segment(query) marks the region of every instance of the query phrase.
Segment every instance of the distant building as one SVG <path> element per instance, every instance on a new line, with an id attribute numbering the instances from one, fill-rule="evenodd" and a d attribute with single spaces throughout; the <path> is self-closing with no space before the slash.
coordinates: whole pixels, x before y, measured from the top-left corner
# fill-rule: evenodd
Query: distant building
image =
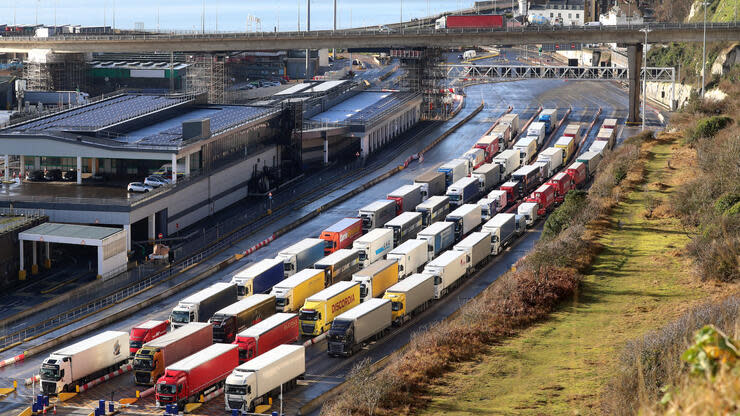
<path id="1" fill-rule="evenodd" d="M 580 26 L 584 25 L 585 17 L 585 0 L 550 0 L 543 2 L 530 2 L 528 6 L 527 16 L 530 23 L 534 23 L 569 26 Z"/>
<path id="2" fill-rule="evenodd" d="M 643 16 L 636 4 L 626 3 L 619 1 L 605 13 L 600 15 L 599 20 L 603 25 L 614 25 L 643 24 L 644 21 Z"/>

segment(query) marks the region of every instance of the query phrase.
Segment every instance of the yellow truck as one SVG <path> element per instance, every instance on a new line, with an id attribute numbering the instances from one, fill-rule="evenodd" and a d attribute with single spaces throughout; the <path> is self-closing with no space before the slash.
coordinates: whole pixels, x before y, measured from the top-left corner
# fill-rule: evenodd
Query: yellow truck
<path id="1" fill-rule="evenodd" d="M 430 274 L 414 274 L 388 288 L 383 298 L 391 301 L 393 324 L 400 325 L 409 319 L 414 315 L 426 309 L 429 304 L 434 298 L 434 276 Z"/>
<path id="2" fill-rule="evenodd" d="M 352 281 L 360 282 L 360 302 L 364 302 L 368 299 L 382 296 L 386 289 L 398 282 L 398 262 L 393 258 L 392 260 L 381 260 L 374 263 L 368 267 L 356 273 L 352 276 Z"/>
<path id="3" fill-rule="evenodd" d="M 564 149 L 564 161 L 568 161 L 571 156 L 575 150 L 576 145 L 574 137 L 562 136 L 555 143 L 554 147 Z"/>
<path id="4" fill-rule="evenodd" d="M 276 311 L 288 313 L 297 311 L 301 308 L 308 297 L 324 289 L 325 279 L 325 272 L 321 269 L 304 269 L 290 277 L 276 284 L 269 293 L 276 296 Z"/>
<path id="5" fill-rule="evenodd" d="M 300 324 L 300 334 L 306 336 L 315 336 L 321 334 L 329 329 L 335 317 L 352 308 L 360 304 L 360 286 L 359 282 L 346 281 L 341 281 L 311 296 L 305 301 L 304 305 L 300 310 L 299 318 Z"/>

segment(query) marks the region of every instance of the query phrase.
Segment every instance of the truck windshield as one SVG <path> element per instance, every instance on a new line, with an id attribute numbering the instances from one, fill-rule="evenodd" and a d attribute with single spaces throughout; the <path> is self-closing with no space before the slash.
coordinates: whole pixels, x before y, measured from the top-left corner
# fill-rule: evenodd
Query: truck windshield
<path id="1" fill-rule="evenodd" d="M 176 387 L 175 385 L 165 384 L 158 384 L 157 387 L 157 392 L 161 394 L 176 394 Z"/>
<path id="2" fill-rule="evenodd" d="M 363 284 L 360 285 L 360 296 L 361 298 L 365 298 L 368 292 L 368 290 L 367 285 L 363 283 Z"/>
<path id="3" fill-rule="evenodd" d="M 284 264 L 284 271 L 288 272 L 293 270 L 293 264 L 288 262 L 287 262 L 285 263 Z"/>
<path id="4" fill-rule="evenodd" d="M 237 295 L 241 297 L 246 295 L 246 286 L 244 285 L 237 285 Z"/>
<path id="5" fill-rule="evenodd" d="M 239 395 L 246 395 L 246 386 L 233 385 L 227 384 L 226 387 L 226 394 Z"/>
<path id="6" fill-rule="evenodd" d="M 458 194 L 450 194 L 446 196 L 448 196 L 450 201 L 459 201 L 460 199 L 460 195 Z"/>
<path id="7" fill-rule="evenodd" d="M 362 215 L 362 224 L 364 229 L 370 229 L 372 225 L 372 218 L 368 216 L 364 215 Z"/>
<path id="8" fill-rule="evenodd" d="M 43 364 L 40 371 L 40 375 L 42 380 L 50 380 L 57 381 L 60 379 L 59 372 L 59 367 L 55 365 Z"/>
<path id="9" fill-rule="evenodd" d="M 401 302 L 391 302 L 392 307 L 392 311 L 400 311 L 403 307 Z"/>
<path id="10" fill-rule="evenodd" d="M 335 242 L 332 240 L 325 240 L 326 242 L 325 248 L 329 249 L 333 249 L 335 245 Z"/>
<path id="11" fill-rule="evenodd" d="M 185 324 L 189 323 L 189 313 L 186 311 L 173 311 L 171 317 L 172 322 L 177 323 Z"/>
<path id="12" fill-rule="evenodd" d="M 303 321 L 317 321 L 319 318 L 319 314 L 315 311 L 311 310 L 309 311 L 302 311 L 301 310 L 299 319 Z"/>
<path id="13" fill-rule="evenodd" d="M 343 340 L 348 334 L 348 330 L 352 323 L 351 321 L 339 320 L 335 319 L 332 323 L 331 327 L 328 334 L 329 339 L 334 340 Z"/>
<path id="14" fill-rule="evenodd" d="M 365 251 L 364 250 L 359 252 L 359 259 L 360 261 L 364 261 L 367 260 L 367 256 Z"/>
<path id="15" fill-rule="evenodd" d="M 287 306 L 286 305 L 286 298 L 276 298 L 276 306 L 281 307 Z"/>
<path id="16" fill-rule="evenodd" d="M 133 360 L 133 368 L 136 370 L 146 370 L 148 371 L 153 370 L 153 360 L 149 358 L 137 358 Z"/>
<path id="17" fill-rule="evenodd" d="M 140 341 L 130 341 L 130 348 L 133 349 L 140 349 L 142 346 L 142 342 Z"/>

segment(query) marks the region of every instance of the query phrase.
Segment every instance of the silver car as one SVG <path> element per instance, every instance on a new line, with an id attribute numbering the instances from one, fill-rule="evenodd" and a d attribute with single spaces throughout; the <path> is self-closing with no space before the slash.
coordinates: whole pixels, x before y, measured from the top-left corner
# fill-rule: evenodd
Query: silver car
<path id="1" fill-rule="evenodd" d="M 150 186 L 146 184 L 139 182 L 133 182 L 128 184 L 127 189 L 128 192 L 135 192 L 142 193 L 150 191 L 154 189 Z"/>
<path id="2" fill-rule="evenodd" d="M 144 184 L 147 185 L 151 186 L 152 188 L 156 188 L 169 184 L 170 182 L 169 180 L 163 177 L 154 175 L 151 175 L 145 179 Z"/>

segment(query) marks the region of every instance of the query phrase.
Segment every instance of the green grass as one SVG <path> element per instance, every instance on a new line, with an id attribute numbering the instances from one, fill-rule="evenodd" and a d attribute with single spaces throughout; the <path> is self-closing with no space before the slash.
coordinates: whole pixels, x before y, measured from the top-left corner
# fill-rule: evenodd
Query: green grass
<path id="1" fill-rule="evenodd" d="M 688 241 L 676 219 L 645 219 L 644 212 L 650 198 L 665 199 L 670 188 L 659 189 L 649 185 L 663 180 L 671 153 L 670 144 L 658 144 L 653 147 L 651 157 L 646 164 L 647 186 L 628 194 L 612 213 L 613 227 L 600 238 L 605 248 L 597 257 L 591 271 L 585 278 L 579 295 L 569 305 L 565 305 L 548 320 L 491 349 L 480 361 L 461 365 L 455 372 L 444 378 L 431 394 L 431 405 L 421 413 L 427 415 L 548 415 L 599 414 L 599 395 L 608 379 L 617 354 L 625 341 L 667 322 L 688 304 L 701 297 L 702 292 L 694 287 L 688 290 L 691 280 L 683 259 L 672 255 L 676 249 L 684 246 Z"/>
<path id="2" fill-rule="evenodd" d="M 737 0 L 719 0 L 719 3 L 712 16 L 710 20 L 713 22 L 731 22 L 735 20 L 736 12 L 736 7 L 738 7 L 738 14 L 740 14 L 740 4 L 736 4 Z"/>

